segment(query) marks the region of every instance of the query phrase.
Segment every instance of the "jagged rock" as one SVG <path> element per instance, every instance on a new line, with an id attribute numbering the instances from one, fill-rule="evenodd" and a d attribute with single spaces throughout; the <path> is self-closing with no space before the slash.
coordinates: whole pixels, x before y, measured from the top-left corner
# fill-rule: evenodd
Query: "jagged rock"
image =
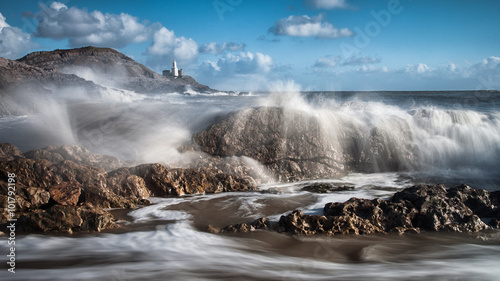
<path id="1" fill-rule="evenodd" d="M 78 164 L 103 169 L 108 171 L 117 169 L 127 165 L 125 162 L 115 157 L 93 153 L 83 146 L 77 145 L 65 145 L 61 146 L 50 146 L 40 149 L 28 151 L 24 154 L 26 158 L 33 159 L 45 159 L 54 163 L 60 162 L 64 160 L 69 160 Z"/>
<path id="2" fill-rule="evenodd" d="M 132 175 L 129 168 L 121 168 L 108 173 L 107 181 L 107 185 L 117 194 L 126 198 L 136 198 L 145 199 L 149 198 L 151 192 L 146 186 L 144 179 L 136 175 Z"/>
<path id="3" fill-rule="evenodd" d="M 256 220 L 249 224 L 245 223 L 227 226 L 221 230 L 220 231 L 220 232 L 224 233 L 225 233 L 248 232 L 258 230 L 271 230 L 272 228 L 271 222 L 266 218 L 260 218 Z M 216 233 L 218 233 L 219 231 L 216 230 L 212 227 L 213 228 L 209 228 L 209 231 Z"/>
<path id="4" fill-rule="evenodd" d="M 41 208 L 45 205 L 49 203 L 51 196 L 50 192 L 42 188 L 36 187 L 29 187 L 25 188 L 19 189 L 24 192 L 24 194 L 17 196 L 18 204 L 22 206 L 20 210 Z M 19 203 L 24 201 L 24 204 Z"/>
<path id="5" fill-rule="evenodd" d="M 22 153 L 17 147 L 12 144 L 8 143 L 0 143 L 0 161 L 8 161 L 12 160 L 16 158 L 22 158 L 24 157 Z"/>
<path id="6" fill-rule="evenodd" d="M 396 193 L 387 201 L 379 199 L 372 200 L 353 198 L 343 203 L 329 203 L 324 206 L 323 215 L 306 215 L 301 210 L 296 210 L 285 216 L 281 216 L 280 220 L 274 225 L 273 229 L 278 232 L 307 235 L 324 234 L 328 235 L 343 234 L 367 234 L 393 232 L 403 233 L 407 232 L 434 231 L 475 232 L 487 229 L 490 227 L 499 228 L 500 208 L 492 204 L 491 194 L 496 196 L 497 192 L 490 193 L 485 190 L 472 188 L 465 185 L 448 189 L 441 185 L 420 185 L 408 188 Z M 228 225 L 224 230 L 228 232 L 247 232 L 253 229 L 247 224 Z"/>
<path id="7" fill-rule="evenodd" d="M 354 186 L 347 186 L 345 185 L 341 186 L 335 185 L 331 183 L 316 183 L 309 185 L 302 188 L 301 190 L 304 191 L 312 192 L 317 193 L 325 193 L 341 191 L 354 190 Z"/>
<path id="8" fill-rule="evenodd" d="M 33 212 L 23 215 L 18 219 L 19 231 L 22 232 L 32 233 L 43 232 L 58 232 L 69 233 L 85 231 L 102 231 L 100 230 L 111 228 L 115 226 L 112 215 L 101 209 L 95 208 L 90 205 L 78 207 L 76 206 L 71 206 L 55 205 L 46 210 L 39 209 Z"/>
<path id="9" fill-rule="evenodd" d="M 168 169 L 160 164 L 143 164 L 130 169 L 131 173 L 143 178 L 152 196 L 177 196 L 185 194 L 213 193 L 235 191 L 242 191 L 255 190 L 255 186 L 253 182 L 244 178 L 229 175 L 215 170 L 205 169 Z"/>
<path id="10" fill-rule="evenodd" d="M 79 182 L 75 181 L 69 182 L 64 182 L 60 184 L 51 186 L 49 190 L 50 196 L 56 202 L 61 205 L 67 205 L 76 206 L 79 200 L 81 192 L 81 186 Z"/>
<path id="11" fill-rule="evenodd" d="M 29 159 L 18 157 L 0 162 L 0 203 L 6 206 L 8 173 L 15 173 L 16 195 L 16 213 L 19 217 L 19 231 L 30 232 L 56 232 L 97 231 L 114 226 L 111 215 L 103 209 L 110 208 L 134 208 L 137 204 L 144 205 L 151 204 L 147 199 L 150 195 L 160 196 L 233 191 L 247 191 L 256 189 L 254 182 L 246 178 L 227 174 L 219 170 L 206 168 L 194 169 L 168 169 L 159 164 L 146 164 L 131 168 L 121 168 L 107 173 L 102 169 L 78 164 L 65 158 L 85 163 L 92 162 L 92 159 L 104 159 L 102 155 L 89 154 L 86 149 L 76 146 L 48 147 L 37 152 L 43 153 L 47 152 L 48 159 L 57 159 L 57 164 L 44 159 Z M 0 228 L 4 227 L 8 215 L 4 208 L 0 214 Z M 11 150 L 15 155 L 16 148 L 12 146 L 6 146 Z M 64 159 L 51 157 L 57 154 Z"/>

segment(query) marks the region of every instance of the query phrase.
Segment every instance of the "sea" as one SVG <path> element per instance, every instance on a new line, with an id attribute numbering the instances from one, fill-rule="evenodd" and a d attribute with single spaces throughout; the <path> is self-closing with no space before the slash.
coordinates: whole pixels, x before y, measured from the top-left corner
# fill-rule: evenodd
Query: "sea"
<path id="1" fill-rule="evenodd" d="M 341 143 L 353 138 L 343 137 L 350 132 L 383 131 L 387 137 L 384 144 L 397 148 L 402 144 L 414 147 L 417 157 L 402 170 L 377 169 L 353 171 L 343 175 L 290 183 L 276 181 L 264 171 L 257 191 L 190 195 L 173 198 L 151 198 L 153 205 L 133 210 L 110 210 L 121 221 L 122 229 L 70 235 L 51 235 L 29 234 L 16 237 L 16 274 L 10 274 L 5 267 L 0 276 L 4 280 L 267 280 L 500 280 L 500 230 L 489 230 L 478 233 L 441 233 L 316 236 L 295 236 L 263 231 L 235 234 L 215 234 L 207 231 L 207 226 L 222 227 L 229 224 L 247 222 L 265 216 L 274 221 L 298 208 L 309 214 L 319 214 L 327 202 L 343 202 L 353 197 L 386 199 L 399 190 L 417 184 L 445 184 L 448 188 L 464 184 L 493 191 L 500 189 L 500 91 L 438 91 L 306 92 L 293 82 L 282 82 L 263 92 L 224 92 L 208 94 L 194 92 L 148 95 L 110 88 L 99 97 L 88 97 L 80 93 L 67 92 L 51 98 L 44 97 L 30 102 L 31 113 L 20 116 L 0 116 L 0 142 L 11 142 L 24 151 L 40 148 L 50 145 L 81 144 L 93 152 L 116 156 L 128 161 L 131 165 L 156 162 L 171 166 L 188 166 L 194 156 L 179 151 L 179 147 L 190 142 L 192 135 L 206 128 L 229 113 L 247 108 L 266 106 L 287 108 L 319 120 L 324 130 L 322 136 Z M 318 182 L 355 186 L 354 190 L 320 194 L 301 191 L 302 187 Z M 0 249 L 5 261 L 9 245 L 2 239 Z M 383 159 L 378 159 L 378 166 L 384 166 Z"/>

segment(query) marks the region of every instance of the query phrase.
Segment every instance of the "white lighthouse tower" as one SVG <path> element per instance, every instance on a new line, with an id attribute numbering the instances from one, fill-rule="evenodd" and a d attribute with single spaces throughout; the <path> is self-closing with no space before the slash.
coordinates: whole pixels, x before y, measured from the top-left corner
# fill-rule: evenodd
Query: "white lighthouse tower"
<path id="1" fill-rule="evenodd" d="M 173 61 L 172 71 L 171 69 L 171 75 L 173 75 L 175 77 L 179 76 L 178 75 L 178 70 L 177 65 L 175 59 Z"/>

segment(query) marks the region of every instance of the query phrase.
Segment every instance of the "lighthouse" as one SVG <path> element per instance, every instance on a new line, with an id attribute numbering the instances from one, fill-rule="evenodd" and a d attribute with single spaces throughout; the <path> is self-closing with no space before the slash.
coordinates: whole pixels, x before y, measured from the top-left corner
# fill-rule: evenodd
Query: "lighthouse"
<path id="1" fill-rule="evenodd" d="M 174 77 L 177 77 L 178 75 L 178 70 L 177 65 L 175 60 L 173 60 L 173 63 L 171 73 Z"/>
<path id="2" fill-rule="evenodd" d="M 171 70 L 163 70 L 162 74 L 166 77 L 181 77 L 181 79 L 184 75 L 184 71 L 182 69 L 178 69 L 177 66 L 177 64 L 174 58 Z"/>

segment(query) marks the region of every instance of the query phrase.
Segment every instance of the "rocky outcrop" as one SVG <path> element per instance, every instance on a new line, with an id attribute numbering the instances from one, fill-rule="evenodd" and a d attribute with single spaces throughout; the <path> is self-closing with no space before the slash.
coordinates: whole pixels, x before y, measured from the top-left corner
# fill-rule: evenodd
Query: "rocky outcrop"
<path id="1" fill-rule="evenodd" d="M 201 150 L 209 154 L 223 157 L 232 156 L 246 156 L 254 159 L 263 164 L 274 173 L 279 181 L 292 181 L 307 178 L 320 178 L 326 175 L 330 177 L 343 173 L 345 169 L 342 156 L 339 152 L 328 148 L 333 145 L 322 137 L 321 125 L 316 118 L 299 111 L 272 107 L 260 107 L 247 109 L 228 115 L 221 121 L 211 126 L 207 129 L 193 136 L 193 142 L 199 146 Z"/>
<path id="2" fill-rule="evenodd" d="M 345 234 L 367 234 L 393 232 L 403 233 L 410 232 L 433 231 L 472 232 L 499 227 L 500 207 L 496 202 L 497 192 L 490 192 L 480 189 L 474 189 L 465 185 L 448 189 L 441 185 L 430 186 L 421 185 L 408 188 L 393 195 L 389 200 L 373 199 L 373 200 L 353 198 L 343 203 L 329 203 L 324 206 L 323 215 L 308 215 L 297 209 L 289 214 L 281 217 L 271 228 L 268 223 L 264 228 L 260 222 L 268 220 L 262 218 L 255 222 L 248 224 L 231 225 L 224 228 L 222 232 L 246 232 L 258 229 L 273 229 L 278 232 L 306 235 L 324 234 L 328 235 Z"/>
<path id="3" fill-rule="evenodd" d="M 18 60 L 26 64 L 48 69 L 56 69 L 63 73 L 82 75 L 81 73 L 92 73 L 94 77 L 106 77 L 104 82 L 109 84 L 104 86 L 112 86 L 140 93 L 157 93 L 178 92 L 182 93 L 190 89 L 200 92 L 214 92 L 209 87 L 198 83 L 193 78 L 188 76 L 180 77 L 165 77 L 136 62 L 129 57 L 113 49 L 107 48 L 99 48 L 90 46 L 76 49 L 58 50 L 46 52 L 36 52 L 29 54 Z M 98 84 L 100 81 L 93 79 Z"/>
<path id="4" fill-rule="evenodd" d="M 60 184 L 51 186 L 49 190 L 50 197 L 56 202 L 61 205 L 65 205 L 76 206 L 79 200 L 81 192 L 81 186 L 79 182 L 75 181 L 69 182 L 64 182 Z"/>
<path id="5" fill-rule="evenodd" d="M 131 173 L 144 179 L 150 191 L 152 196 L 179 196 L 185 194 L 215 193 L 235 191 L 247 191 L 256 190 L 256 186 L 251 179 L 244 178 L 227 174 L 218 170 L 199 168 L 201 169 L 168 169 L 160 164 L 144 164 L 130 169 Z"/>
<path id="6" fill-rule="evenodd" d="M 256 160 L 266 166 L 275 176 L 278 181 L 295 181 L 307 179 L 316 179 L 337 177 L 348 172 L 374 172 L 407 170 L 416 165 L 417 149 L 412 144 L 411 135 L 408 124 L 403 120 L 395 118 L 391 121 L 395 124 L 396 132 L 389 132 L 375 127 L 370 130 L 366 128 L 357 128 L 355 124 L 344 124 L 342 120 L 337 120 L 342 130 L 335 128 L 323 118 L 319 117 L 313 113 L 296 109 L 280 107 L 260 107 L 240 110 L 219 118 L 216 123 L 204 130 L 193 135 L 193 143 L 196 148 L 208 154 L 221 157 L 238 156 L 245 156 Z M 398 139 L 394 139 L 396 134 Z"/>
<path id="7" fill-rule="evenodd" d="M 316 193 L 329 193 L 333 192 L 350 190 L 354 190 L 354 186 L 340 185 L 336 185 L 332 183 L 324 183 L 318 182 L 320 183 L 314 183 L 306 186 L 301 189 L 302 191 L 306 191 Z"/>
<path id="8" fill-rule="evenodd" d="M 65 145 L 61 146 L 50 146 L 40 149 L 32 150 L 24 153 L 24 157 L 31 159 L 45 159 L 54 163 L 60 162 L 64 160 L 68 160 L 78 164 L 102 169 L 109 171 L 114 170 L 127 165 L 127 163 L 115 157 L 91 152 L 85 147 L 78 145 Z"/>
<path id="9" fill-rule="evenodd" d="M 9 161 L 17 158 L 24 157 L 22 152 L 15 146 L 13 144 L 7 143 L 0 143 L 0 161 Z"/>
<path id="10" fill-rule="evenodd" d="M 187 194 L 208 193 L 255 190 L 255 184 L 249 179 L 227 174 L 215 169 L 169 169 L 159 164 L 145 164 L 132 168 L 124 167 L 108 172 L 100 168 L 84 165 L 86 163 L 98 166 L 104 163 L 96 164 L 99 159 L 110 159 L 105 156 L 91 153 L 83 147 L 75 146 L 61 146 L 32 151 L 23 156 L 15 146 L 3 143 L 0 147 L 4 161 L 0 161 L 0 204 L 6 207 L 8 198 L 8 173 L 15 173 L 15 203 L 16 215 L 19 219 L 19 231 L 30 232 L 57 232 L 98 231 L 116 226 L 113 218 L 105 209 L 110 208 L 134 208 L 140 205 L 148 205 L 148 196 L 176 196 Z M 7 209 L 0 211 L 0 230 L 4 227 L 8 216 Z M 122 164 L 119 160 L 108 163 Z M 76 163 L 67 159 L 73 159 L 81 164 Z M 24 156 L 32 157 L 36 159 L 28 159 Z"/>

